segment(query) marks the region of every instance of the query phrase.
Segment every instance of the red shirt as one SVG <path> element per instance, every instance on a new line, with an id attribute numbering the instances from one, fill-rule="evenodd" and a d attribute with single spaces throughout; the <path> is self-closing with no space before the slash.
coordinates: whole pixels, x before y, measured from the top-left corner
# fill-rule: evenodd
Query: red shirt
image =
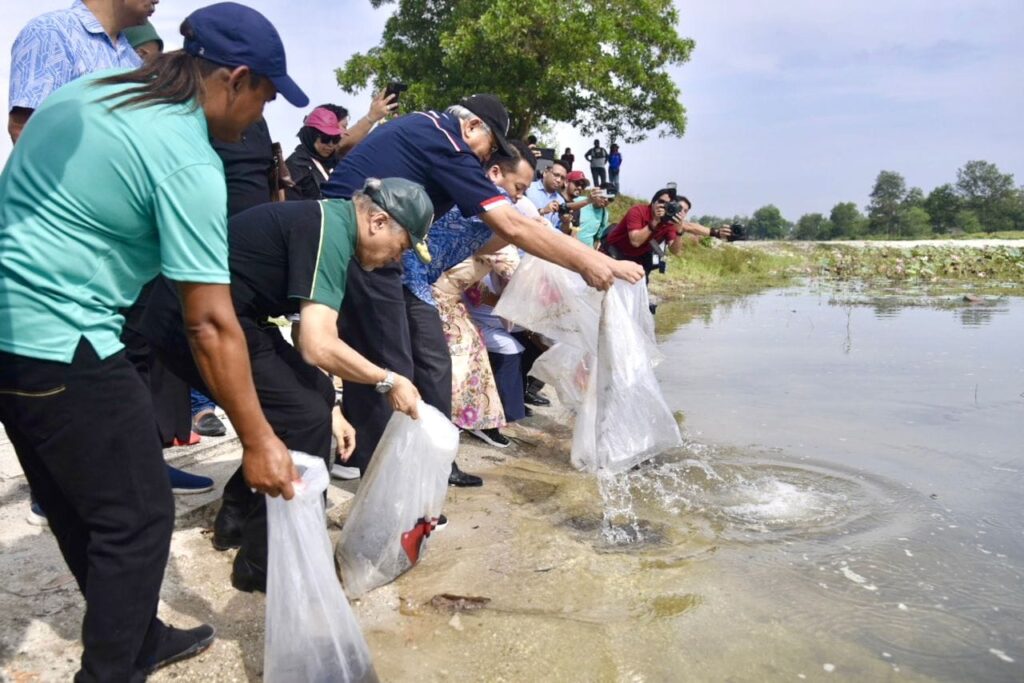
<path id="1" fill-rule="evenodd" d="M 617 226 L 610 231 L 606 239 L 606 244 L 616 247 L 623 255 L 632 257 L 643 256 L 652 250 L 647 240 L 639 246 L 633 246 L 629 240 L 629 233 L 648 228 L 653 215 L 652 205 L 637 205 L 630 208 Z M 652 237 L 656 242 L 667 241 L 672 242 L 676 237 L 676 225 L 671 221 L 664 221 L 657 226 Z"/>

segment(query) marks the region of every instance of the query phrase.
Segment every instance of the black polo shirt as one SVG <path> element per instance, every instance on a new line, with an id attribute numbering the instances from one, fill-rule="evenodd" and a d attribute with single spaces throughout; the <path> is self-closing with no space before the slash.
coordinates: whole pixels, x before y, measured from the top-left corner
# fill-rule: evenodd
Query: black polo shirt
<path id="1" fill-rule="evenodd" d="M 272 141 L 266 121 L 262 118 L 243 132 L 242 139 L 236 143 L 229 143 L 211 138 L 211 144 L 223 163 L 228 192 L 228 217 L 232 216 L 254 206 L 271 202 L 269 174 L 273 163 Z"/>
<path id="2" fill-rule="evenodd" d="M 232 295 L 238 315 L 257 318 L 272 317 L 298 312 L 301 300 L 309 300 L 339 310 L 343 301 L 348 269 L 355 253 L 357 238 L 357 227 L 354 206 L 347 200 L 300 201 L 264 204 L 242 212 L 229 220 L 228 232 Z"/>

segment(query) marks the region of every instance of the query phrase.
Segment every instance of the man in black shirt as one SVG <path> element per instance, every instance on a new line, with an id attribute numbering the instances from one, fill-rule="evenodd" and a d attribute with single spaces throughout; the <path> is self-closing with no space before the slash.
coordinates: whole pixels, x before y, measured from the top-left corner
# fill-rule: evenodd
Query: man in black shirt
<path id="1" fill-rule="evenodd" d="M 321 369 L 352 383 L 373 385 L 379 395 L 385 395 L 392 409 L 417 417 L 418 392 L 409 379 L 369 361 L 338 337 L 338 314 L 344 299 L 349 267 L 352 262 L 367 272 L 397 262 L 405 248 L 416 247 L 417 254 L 427 254 L 423 241 L 433 217 L 433 205 L 420 185 L 397 177 L 382 180 L 371 179 L 349 200 L 300 201 L 262 204 L 230 218 L 228 228 L 232 297 L 248 346 L 256 391 L 268 421 L 287 448 L 323 457 L 330 468 L 332 431 L 337 439 L 339 455 L 345 461 L 355 447 L 355 433 L 339 411 L 332 412 L 336 400 L 333 385 Z M 262 495 L 252 495 L 239 470 L 229 481 L 215 525 L 213 543 L 218 550 L 241 547 L 233 565 L 232 584 L 241 591 L 265 590 L 267 549 L 266 510 Z M 150 342 L 171 369 L 205 392 L 181 325 L 180 303 L 165 281 L 153 291 L 143 328 Z M 267 318 L 299 313 L 301 353 L 285 341 L 276 325 L 267 322 Z"/>

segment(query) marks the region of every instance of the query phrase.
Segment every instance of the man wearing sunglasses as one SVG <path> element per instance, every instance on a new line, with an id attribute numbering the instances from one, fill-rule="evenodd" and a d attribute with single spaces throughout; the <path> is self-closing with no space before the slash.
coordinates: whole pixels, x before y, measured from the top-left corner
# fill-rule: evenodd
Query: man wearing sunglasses
<path id="1" fill-rule="evenodd" d="M 526 196 L 537 208 L 541 215 L 549 221 L 554 228 L 560 229 L 559 213 L 558 208 L 565 203 L 565 199 L 561 193 L 566 185 L 568 171 L 563 160 L 556 160 L 546 169 L 540 179 L 536 180 L 526 192 Z"/>

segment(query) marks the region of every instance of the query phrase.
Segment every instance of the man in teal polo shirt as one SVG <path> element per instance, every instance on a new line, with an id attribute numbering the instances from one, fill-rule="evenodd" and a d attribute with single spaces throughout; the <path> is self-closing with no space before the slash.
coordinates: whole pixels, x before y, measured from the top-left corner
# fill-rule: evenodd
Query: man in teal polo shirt
<path id="1" fill-rule="evenodd" d="M 137 681 L 158 667 L 204 650 L 213 640 L 213 628 L 203 625 L 187 631 L 166 626 L 157 617 L 157 605 L 173 527 L 173 503 L 147 389 L 122 350 L 120 309 L 131 304 L 144 284 L 161 272 L 177 282 L 192 347 L 209 385 L 239 429 L 248 484 L 272 495 L 291 496 L 295 471 L 289 456 L 259 409 L 242 334 L 229 299 L 226 234 L 226 192 L 222 166 L 209 145 L 209 135 L 235 140 L 278 92 L 298 107 L 309 101 L 286 73 L 283 44 L 272 25 L 258 12 L 234 3 L 222 3 L 195 11 L 183 22 L 184 50 L 161 55 L 139 70 L 103 72 L 76 80 L 48 97 L 29 119 L 0 178 L 0 418 L 87 604 L 81 633 L 84 647 L 77 681 Z"/>

